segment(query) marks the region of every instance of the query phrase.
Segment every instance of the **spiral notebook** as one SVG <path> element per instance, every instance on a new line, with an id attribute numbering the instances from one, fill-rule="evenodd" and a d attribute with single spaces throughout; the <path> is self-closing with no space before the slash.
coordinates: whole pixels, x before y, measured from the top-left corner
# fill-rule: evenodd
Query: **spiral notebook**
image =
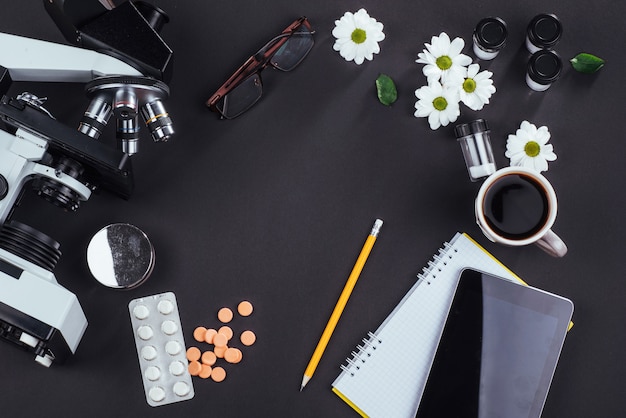
<path id="1" fill-rule="evenodd" d="M 450 241 L 445 243 L 418 276 L 418 280 L 376 331 L 369 333 L 342 366 L 342 372 L 332 384 L 335 393 L 364 417 L 379 418 L 413 418 L 425 385 L 429 370 L 455 289 L 461 271 L 466 268 L 478 270 L 513 281 L 524 282 L 466 234 L 457 233 Z"/>

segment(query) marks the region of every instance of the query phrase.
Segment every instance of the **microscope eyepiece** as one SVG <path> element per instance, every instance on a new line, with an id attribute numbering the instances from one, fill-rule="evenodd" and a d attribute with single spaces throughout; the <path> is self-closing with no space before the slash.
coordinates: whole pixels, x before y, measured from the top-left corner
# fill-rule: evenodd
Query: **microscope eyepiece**
<path id="1" fill-rule="evenodd" d="M 142 1 L 135 1 L 134 4 L 141 15 L 145 18 L 149 25 L 153 28 L 155 32 L 159 33 L 165 24 L 169 23 L 169 17 L 165 11 L 158 7 L 152 4 Z"/>

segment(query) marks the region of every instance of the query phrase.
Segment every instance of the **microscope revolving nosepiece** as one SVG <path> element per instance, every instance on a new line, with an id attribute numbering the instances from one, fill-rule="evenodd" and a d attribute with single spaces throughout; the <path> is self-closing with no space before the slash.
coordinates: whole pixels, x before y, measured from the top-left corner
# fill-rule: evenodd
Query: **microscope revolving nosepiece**
<path id="1" fill-rule="evenodd" d="M 134 225 L 123 223 L 116 223 L 104 227 L 93 236 L 87 248 L 87 262 L 90 270 L 95 279 L 106 287 L 117 289 L 132 289 L 146 281 L 152 272 L 155 260 L 155 251 L 150 241 L 145 233 Z"/>

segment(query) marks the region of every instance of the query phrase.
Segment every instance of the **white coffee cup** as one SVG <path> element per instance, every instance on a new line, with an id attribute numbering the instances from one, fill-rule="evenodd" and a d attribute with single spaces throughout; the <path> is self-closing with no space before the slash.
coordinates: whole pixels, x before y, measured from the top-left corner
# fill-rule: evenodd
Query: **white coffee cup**
<path id="1" fill-rule="evenodd" d="M 557 198 L 554 189 L 548 180 L 542 175 L 530 169 L 522 167 L 508 167 L 496 171 L 485 180 L 480 189 L 475 201 L 475 213 L 477 223 L 486 237 L 495 242 L 510 246 L 522 246 L 530 244 L 535 244 L 552 256 L 561 257 L 567 253 L 567 245 L 551 229 L 556 219 L 557 211 Z"/>

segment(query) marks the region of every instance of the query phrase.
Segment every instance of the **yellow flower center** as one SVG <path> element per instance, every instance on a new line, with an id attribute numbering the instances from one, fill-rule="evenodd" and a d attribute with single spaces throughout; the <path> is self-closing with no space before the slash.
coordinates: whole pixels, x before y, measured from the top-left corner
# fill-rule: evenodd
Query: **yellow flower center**
<path id="1" fill-rule="evenodd" d="M 357 28 L 352 32 L 351 37 L 351 39 L 354 43 L 359 44 L 365 42 L 367 36 L 366 35 L 366 31 L 362 29 L 358 28 Z"/>
<path id="2" fill-rule="evenodd" d="M 433 100 L 433 105 L 436 110 L 441 111 L 445 110 L 446 109 L 448 104 L 446 99 L 444 97 L 440 96 Z"/>
<path id="3" fill-rule="evenodd" d="M 436 59 L 436 65 L 442 70 L 448 70 L 452 65 L 452 60 L 448 55 L 444 55 L 439 57 Z"/>
<path id="4" fill-rule="evenodd" d="M 525 153 L 530 157 L 535 157 L 539 155 L 541 147 L 540 146 L 537 142 L 533 141 L 529 141 L 525 144 L 524 149 Z"/>
<path id="5" fill-rule="evenodd" d="M 471 78 L 467 78 L 463 83 L 463 90 L 468 93 L 470 93 L 474 92 L 476 88 L 476 84 L 475 80 Z"/>

